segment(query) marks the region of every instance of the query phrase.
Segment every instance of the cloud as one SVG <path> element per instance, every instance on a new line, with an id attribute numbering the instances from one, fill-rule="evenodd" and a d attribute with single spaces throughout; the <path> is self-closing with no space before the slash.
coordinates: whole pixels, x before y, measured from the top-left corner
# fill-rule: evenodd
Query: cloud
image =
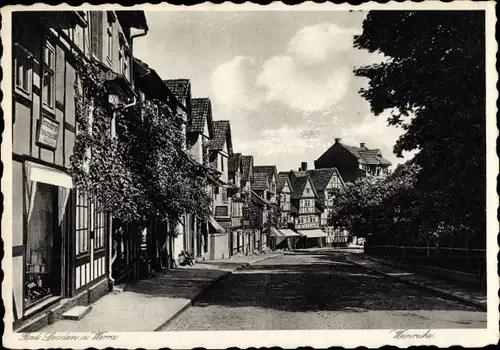
<path id="1" fill-rule="evenodd" d="M 254 58 L 246 56 L 237 56 L 219 65 L 212 73 L 210 79 L 211 97 L 214 102 L 225 107 L 230 110 L 241 108 L 251 109 L 256 107 L 259 103 L 259 98 L 254 86 L 255 77 L 256 73 L 254 71 L 256 68 Z"/>
<path id="2" fill-rule="evenodd" d="M 332 23 L 322 23 L 316 25 L 305 27 L 298 31 L 288 44 L 288 51 L 304 62 L 310 64 L 324 61 L 328 59 L 333 55 L 339 55 L 352 49 L 353 39 L 354 35 L 360 31 L 352 28 L 344 28 Z"/>
<path id="3" fill-rule="evenodd" d="M 304 151 L 303 150 L 316 147 L 321 143 L 321 136 L 312 132 L 306 127 L 292 127 L 285 125 L 277 129 L 269 129 L 261 132 L 259 141 L 257 143 L 254 138 L 239 141 L 238 144 L 240 150 L 244 153 L 253 154 L 257 156 L 266 156 L 273 155 L 288 156 L 292 155 L 298 150 Z"/>
<path id="4" fill-rule="evenodd" d="M 351 76 L 351 72 L 346 67 L 326 69 L 326 72 L 321 74 L 311 72 L 307 69 L 303 69 L 293 57 L 289 56 L 275 56 L 265 62 L 260 73 L 257 78 L 257 84 L 265 89 L 266 93 L 264 98 L 268 101 L 279 101 L 291 108 L 306 112 L 321 111 L 335 105 L 343 99 L 346 93 Z"/>

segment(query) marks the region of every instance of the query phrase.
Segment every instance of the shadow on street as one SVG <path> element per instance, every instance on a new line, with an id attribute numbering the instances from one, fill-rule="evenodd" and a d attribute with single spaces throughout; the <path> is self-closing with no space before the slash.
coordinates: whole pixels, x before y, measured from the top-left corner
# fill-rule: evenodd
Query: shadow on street
<path id="1" fill-rule="evenodd" d="M 199 307 L 215 305 L 227 307 L 243 307 L 247 306 L 299 312 L 332 311 L 361 312 L 379 310 L 476 310 L 467 306 L 440 298 L 422 290 L 402 284 L 388 277 L 372 273 L 347 261 L 342 254 L 310 253 L 299 253 L 294 256 L 288 256 L 248 267 L 233 274 L 200 296 L 195 305 Z"/>

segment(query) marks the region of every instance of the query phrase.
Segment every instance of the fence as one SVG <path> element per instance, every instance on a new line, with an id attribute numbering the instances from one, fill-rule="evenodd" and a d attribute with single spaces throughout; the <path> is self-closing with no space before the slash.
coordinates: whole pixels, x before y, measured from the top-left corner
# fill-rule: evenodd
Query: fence
<path id="1" fill-rule="evenodd" d="M 472 249 L 448 247 L 427 247 L 395 246 L 388 245 L 380 246 L 373 246 L 365 245 L 364 250 L 365 254 L 390 260 L 397 261 L 402 261 L 411 265 L 422 266 L 428 266 L 477 274 L 481 275 L 485 273 L 486 269 L 486 249 Z"/>

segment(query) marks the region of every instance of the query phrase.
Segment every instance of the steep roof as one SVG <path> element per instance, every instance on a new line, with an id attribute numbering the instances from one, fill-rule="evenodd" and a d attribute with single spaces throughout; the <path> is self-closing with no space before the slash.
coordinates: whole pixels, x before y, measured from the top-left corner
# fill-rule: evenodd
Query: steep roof
<path id="1" fill-rule="evenodd" d="M 209 98 L 194 98 L 191 103 L 192 105 L 192 117 L 187 127 L 187 131 L 190 132 L 203 133 L 205 129 L 205 123 L 209 123 L 208 124 L 209 133 L 211 133 L 210 137 L 213 137 L 213 126 L 212 115 L 211 102 Z"/>
<path id="2" fill-rule="evenodd" d="M 242 155 L 242 165 L 243 169 L 242 180 L 249 181 L 253 174 L 253 156 L 249 155 Z"/>
<path id="3" fill-rule="evenodd" d="M 234 153 L 233 155 L 229 157 L 228 162 L 228 171 L 231 173 L 235 173 L 239 171 L 240 171 L 241 166 L 242 162 L 242 157 L 241 153 Z"/>
<path id="4" fill-rule="evenodd" d="M 175 96 L 179 101 L 182 101 L 188 98 L 188 94 L 190 86 L 190 80 L 188 79 L 167 79 L 169 80 L 164 80 L 164 82 L 167 86 L 168 88 Z"/>
<path id="5" fill-rule="evenodd" d="M 289 173 L 287 172 L 280 172 L 278 173 L 277 184 L 277 191 L 278 193 L 282 191 L 284 186 L 288 181 L 290 188 L 290 190 L 293 191 L 289 177 Z"/>
<path id="6" fill-rule="evenodd" d="M 307 182 L 310 181 L 312 188 L 314 197 L 317 196 L 316 189 L 314 188 L 314 184 L 311 180 L 309 176 L 307 171 L 290 171 L 290 180 L 292 187 L 293 191 L 292 193 L 292 197 L 297 198 L 303 197 L 302 196 L 302 195 L 306 186 Z"/>
<path id="7" fill-rule="evenodd" d="M 383 165 L 393 165 L 390 161 L 382 157 L 381 153 L 379 149 L 374 149 L 372 150 L 365 147 L 358 147 L 344 144 L 336 140 L 336 143 L 329 147 L 316 161 L 320 161 L 327 157 L 335 148 L 340 146 L 347 150 L 360 161 L 361 164 L 376 165 L 380 164 Z"/>
<path id="8" fill-rule="evenodd" d="M 252 190 L 263 191 L 268 189 L 268 179 L 266 174 L 264 173 L 254 173 L 253 176 L 253 180 L 251 183 L 251 188 Z"/>
<path id="9" fill-rule="evenodd" d="M 317 192 L 319 197 L 324 197 L 324 192 L 331 179 L 336 173 L 342 181 L 340 174 L 336 168 L 324 168 L 322 169 L 312 169 L 307 171 L 312 181 Z"/>
<path id="10" fill-rule="evenodd" d="M 271 182 L 273 174 L 276 178 L 277 174 L 277 170 L 276 166 L 272 165 L 265 165 L 261 166 L 254 166 L 253 172 L 255 173 L 253 174 L 260 173 L 265 174 L 269 182 L 270 180 Z"/>
<path id="11" fill-rule="evenodd" d="M 213 121 L 214 129 L 214 136 L 210 143 L 210 149 L 216 151 L 221 151 L 224 149 L 224 145 L 227 141 L 227 148 L 230 155 L 232 154 L 232 144 L 231 135 L 230 122 L 226 120 L 222 121 Z"/>

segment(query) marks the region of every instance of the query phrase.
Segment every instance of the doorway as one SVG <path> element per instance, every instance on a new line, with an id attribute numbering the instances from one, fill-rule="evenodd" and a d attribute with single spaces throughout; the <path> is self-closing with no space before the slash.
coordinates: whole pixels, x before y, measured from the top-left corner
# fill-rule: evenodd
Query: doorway
<path id="1" fill-rule="evenodd" d="M 58 221 L 58 187 L 39 182 L 36 189 L 32 213 L 27 226 L 27 233 L 25 263 L 25 306 L 28 308 L 52 296 L 61 296 L 62 266 L 61 254 L 62 248 L 62 243 L 61 228 Z"/>

